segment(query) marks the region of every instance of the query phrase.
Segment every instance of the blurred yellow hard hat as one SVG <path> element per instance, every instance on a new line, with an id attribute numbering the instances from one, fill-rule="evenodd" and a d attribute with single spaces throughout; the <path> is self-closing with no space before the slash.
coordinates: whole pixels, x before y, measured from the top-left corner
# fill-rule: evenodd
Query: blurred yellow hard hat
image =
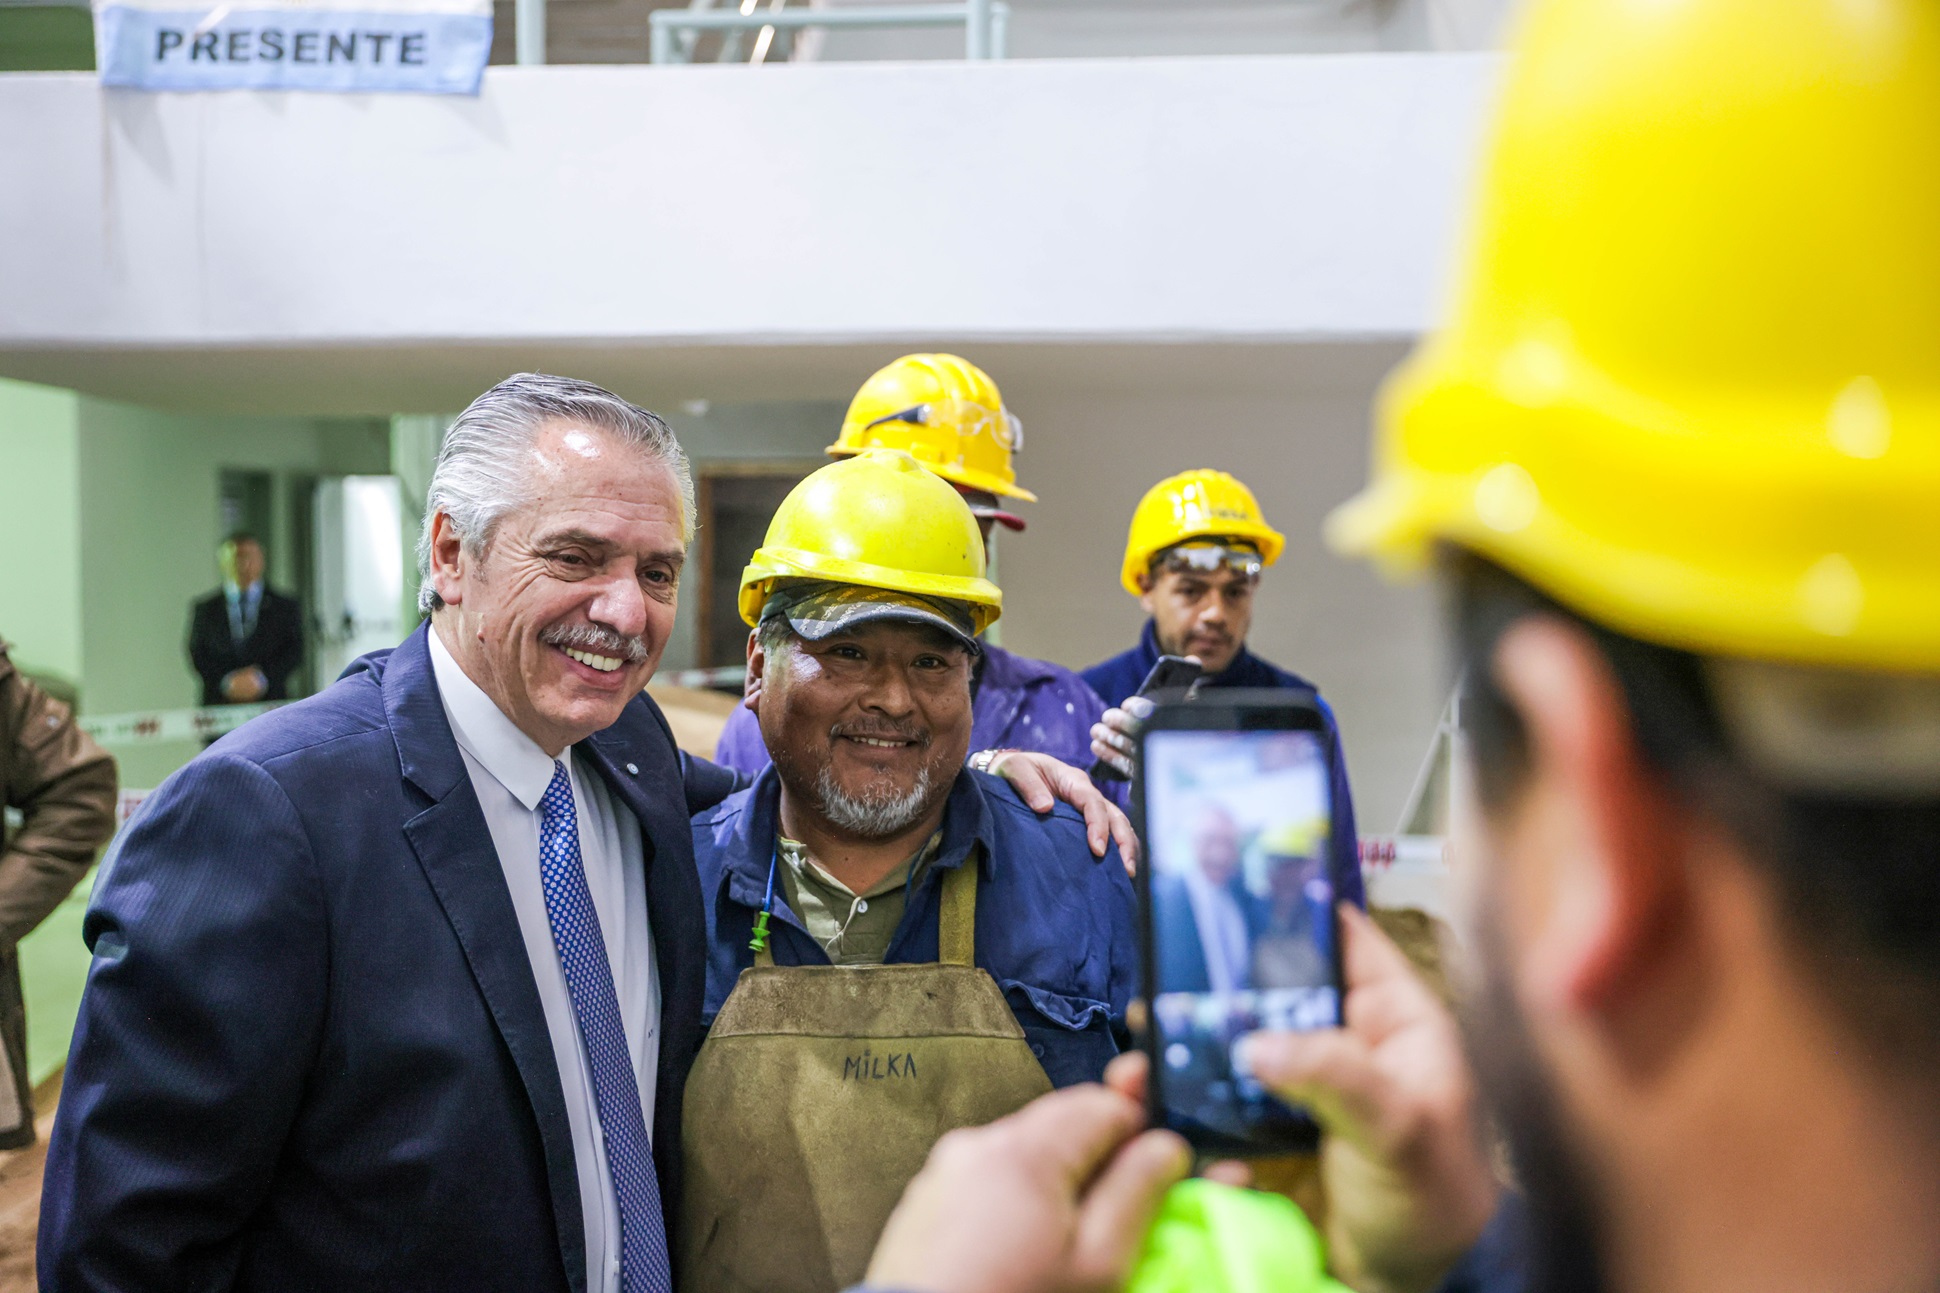
<path id="1" fill-rule="evenodd" d="M 1372 485 L 1329 520 L 1334 545 L 1402 569 L 1419 566 L 1438 541 L 1476 550 L 1614 630 L 1692 651 L 1833 666 L 1940 670 L 1940 6 L 1929 0 L 1548 0 L 1528 11 L 1500 110 L 1452 317 L 1391 379 L 1381 399 Z"/>
<path id="2" fill-rule="evenodd" d="M 1121 575 L 1122 586 L 1135 597 L 1141 595 L 1140 579 L 1147 574 L 1154 558 L 1167 549 L 1196 538 L 1240 540 L 1258 550 L 1264 565 L 1271 566 L 1284 548 L 1284 536 L 1267 525 L 1254 496 L 1245 485 L 1226 472 L 1200 468 L 1170 477 L 1151 487 L 1138 504 L 1131 523 Z"/>
<path id="3" fill-rule="evenodd" d="M 1282 822 L 1261 833 L 1258 843 L 1262 855 L 1272 857 L 1311 857 L 1326 835 L 1328 824 L 1325 818 L 1316 817 L 1303 821 Z"/>
<path id="4" fill-rule="evenodd" d="M 1021 424 L 1004 409 L 998 388 L 984 371 L 960 357 L 946 354 L 914 354 L 900 358 L 872 375 L 855 395 L 836 442 L 826 449 L 831 456 L 854 455 L 873 448 L 903 449 L 944 479 L 969 488 L 1034 502 L 1037 496 L 1018 486 L 1012 458 L 1022 443 Z"/>
<path id="5" fill-rule="evenodd" d="M 835 462 L 812 473 L 789 493 L 773 516 L 764 541 L 743 572 L 737 605 L 744 621 L 753 627 L 773 590 L 784 581 L 809 580 L 876 588 L 965 605 L 975 633 L 980 634 L 1001 614 L 1001 591 L 985 578 L 985 552 L 976 519 L 957 492 L 902 450 L 877 449 Z"/>

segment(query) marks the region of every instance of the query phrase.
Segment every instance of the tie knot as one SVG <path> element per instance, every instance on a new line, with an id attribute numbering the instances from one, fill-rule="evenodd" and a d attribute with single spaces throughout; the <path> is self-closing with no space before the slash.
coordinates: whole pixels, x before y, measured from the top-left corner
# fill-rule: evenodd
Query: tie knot
<path id="1" fill-rule="evenodd" d="M 553 775 L 542 797 L 541 807 L 548 816 L 562 812 L 570 814 L 572 809 L 572 794 L 569 774 L 563 762 L 555 760 Z"/>

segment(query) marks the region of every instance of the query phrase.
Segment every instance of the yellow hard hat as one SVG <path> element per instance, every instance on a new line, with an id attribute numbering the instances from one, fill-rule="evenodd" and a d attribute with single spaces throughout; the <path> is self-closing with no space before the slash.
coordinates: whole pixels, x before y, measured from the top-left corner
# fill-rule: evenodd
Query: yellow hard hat
<path id="1" fill-rule="evenodd" d="M 946 354 L 914 354 L 900 358 L 872 375 L 853 398 L 837 441 L 826 449 L 831 456 L 854 455 L 873 448 L 903 449 L 940 476 L 961 486 L 1034 502 L 1037 496 L 1017 485 L 1012 457 L 1022 444 L 1021 424 L 1004 409 L 998 388 L 984 371 L 960 357 Z"/>
<path id="2" fill-rule="evenodd" d="M 1284 548 L 1284 536 L 1267 525 L 1254 496 L 1244 484 L 1226 472 L 1200 468 L 1170 477 L 1153 486 L 1139 502 L 1131 523 L 1121 575 L 1122 586 L 1135 597 L 1143 593 L 1139 583 L 1158 554 L 1189 539 L 1230 537 L 1257 548 L 1265 565 L 1272 566 Z"/>
<path id="3" fill-rule="evenodd" d="M 1293 857 L 1311 856 L 1321 841 L 1325 838 L 1328 824 L 1325 819 L 1316 817 L 1305 821 L 1282 822 L 1262 832 L 1258 841 L 1261 853 L 1266 856 Z"/>
<path id="4" fill-rule="evenodd" d="M 1451 318 L 1391 379 L 1382 396 L 1372 485 L 1329 520 L 1334 545 L 1402 569 L 1419 566 L 1437 541 L 1474 549 L 1612 629 L 1695 652 L 1844 667 L 1940 671 L 1940 6 L 1929 0 L 1700 0 L 1670 5 L 1621 0 L 1551 0 L 1528 11 L 1496 124 L 1478 215 Z"/>
<path id="5" fill-rule="evenodd" d="M 981 634 L 1001 614 L 1001 591 L 984 577 L 985 555 L 979 527 L 967 504 L 951 487 L 902 450 L 876 449 L 830 464 L 809 475 L 786 496 L 772 519 L 764 541 L 742 573 L 738 604 L 743 621 L 755 626 L 768 597 L 782 581 L 811 580 L 875 588 L 966 605 L 976 634 Z"/>

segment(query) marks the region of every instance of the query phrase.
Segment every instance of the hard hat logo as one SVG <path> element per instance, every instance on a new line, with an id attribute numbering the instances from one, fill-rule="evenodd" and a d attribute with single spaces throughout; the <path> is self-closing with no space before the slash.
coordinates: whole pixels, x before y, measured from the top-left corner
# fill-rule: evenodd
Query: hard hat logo
<path id="1" fill-rule="evenodd" d="M 1437 543 L 1472 549 L 1616 631 L 1701 654 L 1861 669 L 1940 673 L 1940 220 L 1940 12 L 1929 0 L 1883 0 L 1863 7 L 1799 0 L 1727 5 L 1641 5 L 1625 0 L 1550 0 L 1530 6 L 1501 104 L 1452 315 L 1391 378 L 1381 398 L 1370 488 L 1329 519 L 1330 542 L 1400 570 L 1421 566 Z"/>
<path id="2" fill-rule="evenodd" d="M 1036 496 L 1017 484 L 1013 458 L 1023 447 L 1022 423 L 1006 409 L 996 385 L 984 371 L 960 357 L 944 354 L 916 354 L 902 357 L 871 376 L 854 397 L 836 442 L 827 448 L 831 456 L 841 457 L 881 448 L 904 450 L 938 475 L 961 487 L 1034 502 Z"/>
<path id="3" fill-rule="evenodd" d="M 1142 595 L 1141 583 L 1160 559 L 1178 551 L 1180 564 L 1198 569 L 1227 563 L 1251 578 L 1276 561 L 1284 546 L 1284 536 L 1267 525 L 1254 496 L 1245 485 L 1227 473 L 1202 468 L 1168 478 L 1149 489 L 1134 511 L 1121 572 L 1121 585 L 1134 596 Z M 1204 556 L 1180 547 L 1194 540 L 1206 540 Z"/>
<path id="4" fill-rule="evenodd" d="M 754 627 L 776 593 L 802 583 L 845 585 L 906 595 L 882 602 L 921 600 L 970 636 L 979 635 L 1001 615 L 1002 593 L 984 577 L 986 557 L 977 520 L 956 490 L 901 449 L 870 449 L 823 467 L 799 483 L 776 510 L 763 543 L 743 572 L 738 603 L 743 621 Z M 841 618 L 825 607 L 855 600 L 829 597 L 818 588 L 814 605 L 825 608 L 822 619 Z"/>

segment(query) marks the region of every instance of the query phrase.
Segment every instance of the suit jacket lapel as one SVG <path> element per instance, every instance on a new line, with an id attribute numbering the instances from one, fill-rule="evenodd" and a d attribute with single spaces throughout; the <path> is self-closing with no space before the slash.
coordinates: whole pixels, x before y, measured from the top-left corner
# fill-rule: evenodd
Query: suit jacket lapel
<path id="1" fill-rule="evenodd" d="M 522 934 L 496 850 L 439 698 L 425 637 L 428 628 L 422 626 L 388 657 L 383 680 L 384 703 L 404 776 L 430 800 L 429 806 L 406 822 L 403 830 L 456 936 L 501 1037 L 523 1082 L 540 1133 L 562 1258 L 571 1289 L 586 1289 L 585 1235 L 571 1133 L 550 1037 Z"/>

